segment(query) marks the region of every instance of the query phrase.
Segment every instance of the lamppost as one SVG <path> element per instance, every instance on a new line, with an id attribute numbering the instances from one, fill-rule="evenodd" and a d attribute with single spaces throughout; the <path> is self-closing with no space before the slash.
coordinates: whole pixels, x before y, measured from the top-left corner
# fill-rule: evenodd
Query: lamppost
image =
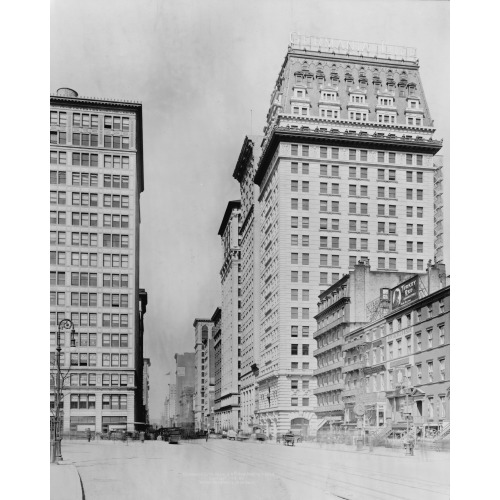
<path id="1" fill-rule="evenodd" d="M 56 374 L 55 401 L 55 415 L 53 428 L 52 451 L 51 462 L 53 463 L 62 460 L 61 447 L 60 418 L 61 418 L 60 409 L 60 403 L 62 399 L 61 374 L 60 358 L 61 350 L 61 329 L 71 329 L 71 338 L 75 335 L 74 325 L 72 321 L 68 319 L 64 319 L 59 322 L 57 335 Z"/>

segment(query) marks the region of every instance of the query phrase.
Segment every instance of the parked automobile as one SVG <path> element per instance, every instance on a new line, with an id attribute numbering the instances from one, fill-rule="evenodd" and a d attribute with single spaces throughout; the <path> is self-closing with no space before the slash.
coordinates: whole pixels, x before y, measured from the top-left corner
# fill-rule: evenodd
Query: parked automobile
<path id="1" fill-rule="evenodd" d="M 236 440 L 237 435 L 236 431 L 235 431 L 231 429 L 227 433 L 227 439 L 230 440 Z"/>
<path id="2" fill-rule="evenodd" d="M 223 430 L 221 434 L 221 435 L 223 439 L 226 438 L 227 438 L 227 431 Z"/>
<path id="3" fill-rule="evenodd" d="M 265 433 L 261 432 L 256 432 L 255 434 L 256 440 L 260 441 L 264 441 L 266 440 L 266 436 Z"/>

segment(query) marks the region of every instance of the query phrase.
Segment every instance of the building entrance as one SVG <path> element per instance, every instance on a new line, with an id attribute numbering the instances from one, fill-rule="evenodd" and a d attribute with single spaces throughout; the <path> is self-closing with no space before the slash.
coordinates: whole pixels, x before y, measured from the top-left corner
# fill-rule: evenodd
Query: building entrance
<path id="1" fill-rule="evenodd" d="M 291 420 L 291 428 L 292 432 L 296 433 L 300 433 L 304 438 L 307 437 L 309 428 L 309 422 L 307 419 L 303 418 L 296 418 Z"/>

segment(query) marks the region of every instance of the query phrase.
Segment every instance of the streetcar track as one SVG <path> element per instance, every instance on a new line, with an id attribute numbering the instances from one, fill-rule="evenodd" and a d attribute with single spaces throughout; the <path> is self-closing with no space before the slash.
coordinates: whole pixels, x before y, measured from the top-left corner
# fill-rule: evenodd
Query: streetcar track
<path id="1" fill-rule="evenodd" d="M 372 470 L 365 467 L 356 467 L 356 472 L 362 472 L 365 474 L 357 474 L 351 471 L 343 465 L 336 462 L 326 465 L 320 464 L 316 464 L 316 468 L 321 468 L 330 472 L 331 467 L 334 466 L 348 473 L 362 476 L 363 477 L 369 477 L 376 480 L 383 480 L 380 478 L 388 478 L 392 479 L 393 484 L 398 484 L 404 486 L 408 486 L 408 482 L 396 481 L 401 478 L 400 474 L 393 474 L 385 472 L 373 472 Z M 446 488 L 446 486 L 441 483 L 434 481 L 418 479 L 419 478 L 411 478 L 410 481 L 415 484 L 413 485 L 422 489 L 428 489 L 428 487 L 434 486 L 437 488 Z M 277 455 L 268 455 L 266 456 L 272 456 L 276 459 L 280 459 L 281 457 Z M 433 489 L 428 491 L 434 491 Z M 302 461 L 303 466 L 305 465 Z"/>
<path id="2" fill-rule="evenodd" d="M 242 462 L 255 467 L 261 467 L 267 465 L 276 467 L 283 472 L 276 472 L 283 477 L 301 482 L 318 488 L 318 483 L 326 482 L 327 488 L 332 488 L 335 495 L 340 496 L 335 493 L 335 489 L 338 489 L 338 483 L 347 484 L 352 494 L 356 495 L 356 490 L 363 495 L 361 498 L 366 498 L 365 492 L 370 491 L 370 498 L 375 499 L 386 499 L 390 497 L 401 500 L 408 497 L 402 497 L 401 494 L 395 494 L 350 482 L 348 479 L 332 478 L 330 474 L 326 478 L 314 471 L 309 471 L 306 473 L 299 469 L 291 470 L 289 465 L 283 463 L 283 458 L 272 454 L 268 454 L 263 458 L 257 459 L 249 456 L 236 450 L 228 450 L 216 445 L 218 449 L 216 452 L 223 455 L 230 455 L 239 462 Z M 344 475 L 350 475 L 359 478 L 367 478 L 371 480 L 393 485 L 403 489 L 420 490 L 428 492 L 438 496 L 440 495 L 445 498 L 449 498 L 449 492 L 437 491 L 428 487 L 430 482 L 416 481 L 420 485 L 415 485 L 393 481 L 393 474 L 385 474 L 385 477 L 390 479 L 383 479 L 384 474 L 380 473 L 365 475 L 350 470 L 344 466 L 337 466 Z M 320 469 L 325 470 L 331 473 L 331 467 L 325 466 L 319 466 Z M 439 490 L 446 488 L 442 485 L 439 485 Z M 204 446 L 207 450 L 216 451 L 212 448 L 208 448 Z M 381 494 L 385 496 L 375 496 L 374 493 Z M 302 480 L 297 476 L 303 476 Z M 292 476 L 286 475 L 292 473 Z M 276 458 L 279 462 L 275 462 Z"/>

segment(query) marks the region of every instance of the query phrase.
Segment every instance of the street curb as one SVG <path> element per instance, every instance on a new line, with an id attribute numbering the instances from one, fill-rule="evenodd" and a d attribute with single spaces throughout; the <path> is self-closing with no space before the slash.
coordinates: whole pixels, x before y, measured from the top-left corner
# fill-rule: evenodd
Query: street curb
<path id="1" fill-rule="evenodd" d="M 63 460 L 58 462 L 56 466 L 59 468 L 52 471 L 51 476 L 50 500 L 85 500 L 85 496 L 82 479 L 76 467 L 72 461 Z"/>

